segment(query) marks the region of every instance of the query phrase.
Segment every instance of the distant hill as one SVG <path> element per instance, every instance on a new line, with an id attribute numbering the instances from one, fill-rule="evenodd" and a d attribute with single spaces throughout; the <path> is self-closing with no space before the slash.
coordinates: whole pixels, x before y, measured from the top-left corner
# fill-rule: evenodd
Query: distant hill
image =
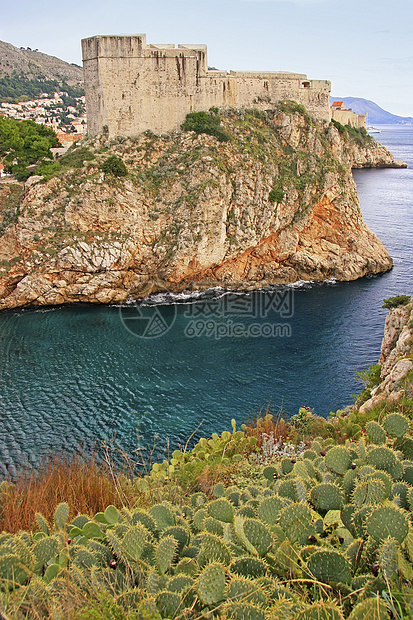
<path id="1" fill-rule="evenodd" d="M 10 76 L 14 73 L 19 75 L 23 74 L 30 80 L 38 79 L 53 80 L 60 82 L 65 82 L 70 85 L 74 85 L 83 84 L 83 69 L 77 65 L 65 62 L 57 58 L 38 51 L 27 49 L 22 49 L 0 40 L 0 78 Z"/>
<path id="2" fill-rule="evenodd" d="M 38 51 L 25 48 L 18 48 L 8 43 L 0 41 L 0 101 L 14 103 L 20 101 L 35 99 L 43 92 L 51 94 L 56 91 L 63 90 L 73 97 L 78 97 L 84 94 L 83 85 L 83 69 L 76 65 L 67 63 L 57 58 Z"/>
<path id="3" fill-rule="evenodd" d="M 335 101 L 343 101 L 347 109 L 352 109 L 357 114 L 363 114 L 367 113 L 368 117 L 367 121 L 368 125 L 381 124 L 406 124 L 408 125 L 413 124 L 413 117 L 403 117 L 392 114 L 384 110 L 372 101 L 361 98 L 349 97 L 331 97 L 331 103 Z"/>

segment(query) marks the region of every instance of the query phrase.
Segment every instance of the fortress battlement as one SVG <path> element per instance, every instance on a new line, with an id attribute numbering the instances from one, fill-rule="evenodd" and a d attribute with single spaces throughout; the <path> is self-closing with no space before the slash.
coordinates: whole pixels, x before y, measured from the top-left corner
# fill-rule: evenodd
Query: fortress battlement
<path id="1" fill-rule="evenodd" d="M 207 46 L 202 44 L 147 44 L 145 34 L 96 36 L 82 40 L 82 49 L 89 136 L 105 132 L 112 136 L 119 135 L 133 136 L 149 129 L 156 133 L 163 133 L 178 129 L 189 112 L 206 110 L 211 107 L 226 108 L 250 108 L 267 109 L 284 100 L 293 100 L 304 105 L 309 113 L 318 119 L 329 121 L 331 117 L 330 104 L 330 82 L 325 80 L 309 80 L 305 74 L 283 72 L 209 71 L 207 63 Z"/>

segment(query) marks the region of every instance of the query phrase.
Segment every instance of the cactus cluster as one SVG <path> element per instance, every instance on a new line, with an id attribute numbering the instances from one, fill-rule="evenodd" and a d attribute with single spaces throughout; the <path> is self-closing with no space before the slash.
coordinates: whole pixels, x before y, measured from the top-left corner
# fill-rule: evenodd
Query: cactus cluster
<path id="1" fill-rule="evenodd" d="M 367 429 L 370 445 L 362 438 L 337 446 L 318 437 L 300 458 L 280 461 L 261 469 L 261 477 L 247 487 L 216 485 L 209 496 L 199 492 L 189 496 L 181 495 L 180 503 L 158 502 L 146 509 L 122 510 L 109 506 L 93 518 L 79 515 L 69 523 L 69 507 L 63 503 L 56 508 L 52 525 L 39 515 L 37 533 L 0 534 L 0 588 L 10 593 L 20 589 L 46 596 L 64 581 L 87 579 L 95 585 L 109 583 L 120 604 L 137 609 L 144 601 L 151 615 L 141 617 L 180 618 L 211 616 L 240 619 L 302 618 L 388 618 L 386 602 L 381 596 L 388 580 L 413 579 L 413 496 L 412 477 L 413 461 L 407 460 L 406 451 L 410 450 L 407 420 L 399 414 L 391 414 L 380 424 L 370 422 Z M 334 601 L 313 602 L 314 587 L 321 588 L 323 595 L 340 594 Z M 285 586 L 290 580 L 304 584 L 300 597 Z M 174 452 L 172 467 L 186 466 L 185 454 Z M 209 442 L 197 443 L 196 458 L 208 455 Z M 228 436 L 211 440 L 228 444 Z M 170 469 L 165 470 L 154 467 L 155 475 Z"/>

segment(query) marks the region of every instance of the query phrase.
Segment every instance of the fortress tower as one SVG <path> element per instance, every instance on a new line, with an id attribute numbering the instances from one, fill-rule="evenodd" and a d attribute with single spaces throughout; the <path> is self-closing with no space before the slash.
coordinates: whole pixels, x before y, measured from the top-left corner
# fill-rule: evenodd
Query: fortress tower
<path id="1" fill-rule="evenodd" d="M 282 100 L 293 100 L 304 105 L 308 112 L 316 118 L 329 121 L 331 117 L 330 104 L 330 82 L 323 80 L 308 80 L 305 74 L 281 72 L 232 72 L 208 70 L 207 61 L 207 49 L 205 45 L 155 45 L 146 43 L 146 34 L 122 36 L 96 36 L 82 40 L 82 47 L 88 127 L 88 133 L 92 136 L 106 131 L 110 136 L 122 135 L 134 136 L 148 129 L 159 134 L 178 129 L 189 112 L 207 110 L 213 106 L 220 108 L 250 108 L 269 109 Z"/>

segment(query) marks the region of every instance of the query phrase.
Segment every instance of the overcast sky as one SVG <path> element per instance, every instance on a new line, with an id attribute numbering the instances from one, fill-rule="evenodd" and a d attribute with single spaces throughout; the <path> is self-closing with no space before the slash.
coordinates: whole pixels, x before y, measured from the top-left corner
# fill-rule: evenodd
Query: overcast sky
<path id="1" fill-rule="evenodd" d="M 342 97 L 350 96 L 368 98 L 392 113 L 404 116 L 413 116 L 413 0 L 213 0 L 200 2 L 195 0 L 62 0 L 2 0 L 0 12 L 0 39 L 18 46 L 29 46 L 67 61 L 81 64 L 80 38 L 99 34 L 146 33 L 148 43 L 203 43 L 208 45 L 208 64 L 221 69 L 305 72 L 310 79 L 329 79 L 332 83 L 332 95 Z"/>

